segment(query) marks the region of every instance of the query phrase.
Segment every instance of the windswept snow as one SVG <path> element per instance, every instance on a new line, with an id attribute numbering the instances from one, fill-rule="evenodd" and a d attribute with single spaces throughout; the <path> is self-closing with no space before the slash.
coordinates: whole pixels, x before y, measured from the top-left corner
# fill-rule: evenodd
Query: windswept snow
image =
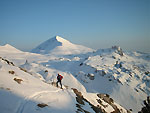
<path id="1" fill-rule="evenodd" d="M 2 100 L 0 103 L 0 110 L 4 113 L 30 113 L 28 112 L 37 113 L 47 113 L 51 112 L 56 113 L 86 112 L 96 112 L 96 110 L 100 110 L 102 112 L 106 112 L 108 113 L 119 110 L 121 113 L 125 113 L 130 112 L 125 109 L 132 109 L 132 112 L 135 113 L 139 111 L 142 106 L 142 102 L 150 93 L 150 54 L 143 53 L 137 52 L 123 52 L 121 48 L 117 46 L 113 46 L 112 48 L 104 49 L 100 49 L 93 52 L 93 50 L 85 47 L 73 44 L 66 40 L 58 36 L 53 38 L 46 41 L 32 51 L 36 53 L 22 52 L 9 45 L 1 46 L 0 49 L 0 100 Z M 56 77 L 58 73 L 62 74 L 64 78 L 62 82 L 64 90 L 54 87 L 57 80 Z M 37 105 L 46 105 L 42 108 Z"/>

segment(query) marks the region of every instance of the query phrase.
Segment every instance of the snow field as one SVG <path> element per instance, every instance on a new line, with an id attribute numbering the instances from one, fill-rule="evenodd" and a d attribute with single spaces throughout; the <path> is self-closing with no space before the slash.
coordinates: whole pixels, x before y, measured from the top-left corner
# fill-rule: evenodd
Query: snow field
<path id="1" fill-rule="evenodd" d="M 89 103 L 90 102 L 95 106 L 99 105 L 97 99 L 100 99 L 101 104 L 103 109 L 109 113 L 113 111 L 113 107 L 102 99 L 98 98 L 97 94 L 107 94 L 114 100 L 114 104 L 120 109 L 122 113 L 127 113 L 126 109 L 132 109 L 132 112 L 135 113 L 141 109 L 142 105 L 142 101 L 146 99 L 150 92 L 150 71 L 150 55 L 142 53 L 136 52 L 122 52 L 121 48 L 116 46 L 112 48 L 106 49 L 102 49 L 94 51 L 85 47 L 73 44 L 66 40 L 60 37 L 56 37 L 51 40 L 46 41 L 35 49 L 34 50 L 35 53 L 22 52 L 11 46 L 10 45 L 0 46 L 0 57 L 8 60 L 13 62 L 15 66 L 10 65 L 5 61 L 0 58 L 0 100 L 4 100 L 0 102 L 0 110 L 4 113 L 30 113 L 28 112 L 37 113 L 47 113 L 51 112 L 60 113 L 73 112 L 77 111 L 77 108 L 81 110 L 86 110 L 92 112 L 94 112 Z M 52 82 L 57 82 L 56 77 L 58 73 L 62 74 L 64 77 L 63 82 L 62 80 L 64 90 L 52 86 Z M 84 102 L 85 106 L 77 102 L 75 93 L 71 90 L 74 88 L 81 92 L 84 97 L 88 102 Z M 46 106 L 42 108 L 37 106 L 40 104 L 45 104 Z M 41 53 L 44 55 L 36 54 L 36 53 Z M 10 103 L 8 99 L 11 101 Z M 17 102 L 14 104 L 12 103 Z"/>

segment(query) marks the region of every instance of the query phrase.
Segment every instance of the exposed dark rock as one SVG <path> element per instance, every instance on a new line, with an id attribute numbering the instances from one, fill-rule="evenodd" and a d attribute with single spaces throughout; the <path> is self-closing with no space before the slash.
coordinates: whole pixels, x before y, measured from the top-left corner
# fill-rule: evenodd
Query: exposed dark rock
<path id="1" fill-rule="evenodd" d="M 47 71 L 49 70 L 45 70 L 45 73 L 49 72 Z"/>
<path id="2" fill-rule="evenodd" d="M 21 70 L 31 75 L 32 75 L 32 73 L 27 71 L 26 69 L 19 67 L 20 69 Z"/>
<path id="3" fill-rule="evenodd" d="M 112 79 L 109 79 L 109 81 L 112 81 Z"/>
<path id="4" fill-rule="evenodd" d="M 27 72 L 27 70 L 23 68 L 19 67 L 20 69 L 21 70 L 25 72 Z"/>
<path id="5" fill-rule="evenodd" d="M 103 70 L 102 69 L 100 75 L 102 76 L 106 75 L 106 72 Z"/>
<path id="6" fill-rule="evenodd" d="M 137 112 L 140 113 L 150 113 L 150 96 L 148 96 L 146 101 L 145 99 L 143 102 L 145 106 L 143 107 L 142 107 L 141 111 Z"/>
<path id="7" fill-rule="evenodd" d="M 114 111 L 110 113 L 121 113 L 122 109 L 116 108 L 118 107 L 114 104 L 114 100 L 111 98 L 110 97 L 108 94 L 97 94 L 98 97 L 103 100 L 114 108 Z M 98 104 L 99 103 L 104 107 L 106 106 L 102 105 L 100 100 L 98 100 Z M 131 112 L 127 110 L 128 113 L 129 113 Z"/>
<path id="8" fill-rule="evenodd" d="M 133 76 L 132 72 L 129 72 L 129 74 L 132 78 Z"/>
<path id="9" fill-rule="evenodd" d="M 98 97 L 102 99 L 106 102 L 110 104 L 114 102 L 113 99 L 109 98 L 109 95 L 107 94 L 97 94 Z"/>
<path id="10" fill-rule="evenodd" d="M 80 63 L 80 66 L 84 65 L 82 64 L 84 63 Z"/>
<path id="11" fill-rule="evenodd" d="M 114 56 L 111 57 L 114 59 L 116 59 L 116 57 Z"/>
<path id="12" fill-rule="evenodd" d="M 150 74 L 150 72 L 148 71 L 144 73 L 147 75 Z"/>
<path id="13" fill-rule="evenodd" d="M 8 60 L 1 57 L 2 60 L 6 62 L 6 63 L 10 65 L 15 66 L 13 62 L 8 61 Z"/>
<path id="14" fill-rule="evenodd" d="M 22 84 L 20 83 L 24 80 L 20 79 L 14 78 L 14 82 L 15 80 L 18 84 Z"/>
<path id="15" fill-rule="evenodd" d="M 94 74 L 92 74 L 88 73 L 87 78 L 88 76 L 90 80 L 94 80 L 95 77 Z"/>
<path id="16" fill-rule="evenodd" d="M 9 71 L 9 74 L 15 74 L 15 72 L 13 71 Z"/>
<path id="17" fill-rule="evenodd" d="M 84 112 L 85 113 L 91 113 L 87 111 L 82 108 L 80 104 L 76 104 L 77 109 L 78 108 L 76 112 L 77 113 Z M 80 111 L 81 112 L 79 112 L 79 111 Z"/>
<path id="18" fill-rule="evenodd" d="M 42 103 L 39 104 L 37 104 L 38 107 L 43 108 L 49 105 Z"/>
<path id="19" fill-rule="evenodd" d="M 112 50 L 113 49 L 117 51 L 115 52 L 121 56 L 124 56 L 122 49 L 118 46 L 112 46 Z"/>
<path id="20" fill-rule="evenodd" d="M 77 100 L 78 104 L 76 104 L 77 109 L 78 107 L 77 112 L 78 113 L 78 111 L 88 113 L 90 113 L 81 107 L 86 104 L 84 104 L 85 102 L 88 103 L 95 112 L 96 113 L 106 113 L 103 109 L 102 110 L 100 106 L 95 106 L 88 101 L 88 100 L 83 97 L 82 93 L 77 90 L 78 89 L 73 88 L 72 89 L 76 95 L 77 97 L 76 98 L 76 102 Z"/>
<path id="21" fill-rule="evenodd" d="M 120 61 L 120 64 L 117 60 L 116 63 L 114 66 L 117 68 L 122 68 L 122 63 Z"/>

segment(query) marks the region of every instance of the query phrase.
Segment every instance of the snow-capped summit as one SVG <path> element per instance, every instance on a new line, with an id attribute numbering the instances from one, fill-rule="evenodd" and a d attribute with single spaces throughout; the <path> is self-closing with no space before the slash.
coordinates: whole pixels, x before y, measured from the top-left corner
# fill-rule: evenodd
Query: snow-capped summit
<path id="1" fill-rule="evenodd" d="M 61 55 L 76 54 L 91 52 L 94 50 L 90 48 L 89 48 L 79 45 L 74 44 L 63 38 L 59 36 L 56 36 L 54 37 L 50 39 L 49 39 L 41 44 L 31 51 L 31 52 L 43 54 L 48 54 Z"/>
<path id="2" fill-rule="evenodd" d="M 19 50 L 12 46 L 8 44 L 7 44 L 3 46 L 0 46 L 0 52 L 6 52 L 11 53 L 9 52 L 13 53 L 12 52 L 14 53 L 23 52 Z"/>
<path id="3" fill-rule="evenodd" d="M 66 46 L 64 45 L 68 45 L 73 44 L 67 40 L 66 40 L 59 36 L 55 36 L 54 39 L 58 40 L 57 41 L 62 43 L 62 45 Z"/>

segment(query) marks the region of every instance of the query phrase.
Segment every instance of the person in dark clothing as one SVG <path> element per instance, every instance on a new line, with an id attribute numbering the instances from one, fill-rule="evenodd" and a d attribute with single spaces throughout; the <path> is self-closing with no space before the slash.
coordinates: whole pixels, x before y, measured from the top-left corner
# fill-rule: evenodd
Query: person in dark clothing
<path id="1" fill-rule="evenodd" d="M 58 88 L 58 83 L 60 83 L 61 87 L 62 90 L 62 85 L 61 81 L 63 78 L 63 76 L 59 74 L 58 74 L 57 78 L 57 82 L 56 83 Z"/>

